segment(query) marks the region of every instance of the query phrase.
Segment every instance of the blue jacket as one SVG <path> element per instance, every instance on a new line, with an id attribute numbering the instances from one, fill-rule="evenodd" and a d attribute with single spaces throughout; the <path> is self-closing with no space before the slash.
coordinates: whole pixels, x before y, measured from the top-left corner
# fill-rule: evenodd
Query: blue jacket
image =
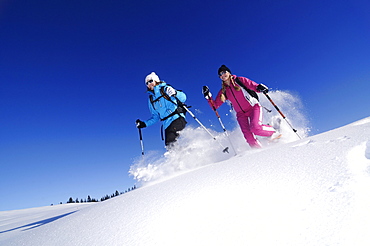
<path id="1" fill-rule="evenodd" d="M 172 103 L 163 97 L 160 91 L 160 87 L 170 87 L 164 82 L 156 86 L 155 86 L 153 91 L 148 90 L 148 94 L 152 96 L 153 104 L 151 101 L 150 96 L 148 101 L 149 109 L 151 113 L 151 118 L 145 121 L 146 126 L 150 126 L 163 119 L 172 113 L 177 109 L 177 101 L 175 97 L 171 96 Z M 162 122 L 164 129 L 165 129 L 175 120 L 181 116 L 185 118 L 185 116 L 182 112 L 181 114 L 175 114 Z M 177 91 L 176 96 L 181 102 L 186 102 L 186 94 L 181 91 Z M 166 91 L 166 88 L 163 89 Z"/>

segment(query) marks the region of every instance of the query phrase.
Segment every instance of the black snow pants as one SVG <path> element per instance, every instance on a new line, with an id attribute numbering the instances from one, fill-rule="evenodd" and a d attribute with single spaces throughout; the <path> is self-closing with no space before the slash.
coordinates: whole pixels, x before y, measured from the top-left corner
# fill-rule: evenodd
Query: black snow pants
<path id="1" fill-rule="evenodd" d="M 165 130 L 165 145 L 168 146 L 174 143 L 178 137 L 179 135 L 179 133 L 178 132 L 184 129 L 187 123 L 184 117 L 179 117 L 170 124 Z"/>

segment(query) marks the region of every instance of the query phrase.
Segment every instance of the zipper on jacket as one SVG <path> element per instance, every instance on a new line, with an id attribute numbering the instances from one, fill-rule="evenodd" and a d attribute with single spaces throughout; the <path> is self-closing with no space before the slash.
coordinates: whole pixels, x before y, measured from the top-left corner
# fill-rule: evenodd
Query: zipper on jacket
<path id="1" fill-rule="evenodd" d="M 242 112 L 245 113 L 245 112 L 241 106 L 233 91 L 231 87 L 230 86 L 230 90 L 232 94 L 235 99 L 235 100 L 237 103 Z"/>

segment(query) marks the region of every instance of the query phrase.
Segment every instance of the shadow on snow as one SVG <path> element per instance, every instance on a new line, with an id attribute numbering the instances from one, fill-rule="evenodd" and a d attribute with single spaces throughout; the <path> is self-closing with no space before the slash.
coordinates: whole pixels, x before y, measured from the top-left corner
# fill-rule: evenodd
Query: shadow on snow
<path id="1" fill-rule="evenodd" d="M 0 231 L 0 234 L 12 231 L 19 229 L 26 228 L 27 228 L 22 231 L 25 231 L 30 230 L 49 223 L 64 217 L 74 213 L 78 211 L 74 211 L 72 212 L 71 212 L 57 216 L 43 220 L 32 223 L 18 227 L 11 229 L 3 231 Z M 26 227 L 31 227 L 29 228 Z"/>

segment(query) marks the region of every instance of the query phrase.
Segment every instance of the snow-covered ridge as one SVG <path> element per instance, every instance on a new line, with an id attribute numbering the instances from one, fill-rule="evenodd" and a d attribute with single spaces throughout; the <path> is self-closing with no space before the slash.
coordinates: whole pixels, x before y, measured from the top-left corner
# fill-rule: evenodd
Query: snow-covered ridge
<path id="1" fill-rule="evenodd" d="M 370 117 L 362 120 L 325 133 L 300 140 L 255 151 L 245 151 L 232 158 L 203 166 L 157 183 L 139 188 L 129 193 L 103 202 L 73 207 L 67 204 L 26 210 L 0 212 L 0 245 L 174 245 L 369 245 L 368 229 L 370 225 L 370 157 Z"/>

